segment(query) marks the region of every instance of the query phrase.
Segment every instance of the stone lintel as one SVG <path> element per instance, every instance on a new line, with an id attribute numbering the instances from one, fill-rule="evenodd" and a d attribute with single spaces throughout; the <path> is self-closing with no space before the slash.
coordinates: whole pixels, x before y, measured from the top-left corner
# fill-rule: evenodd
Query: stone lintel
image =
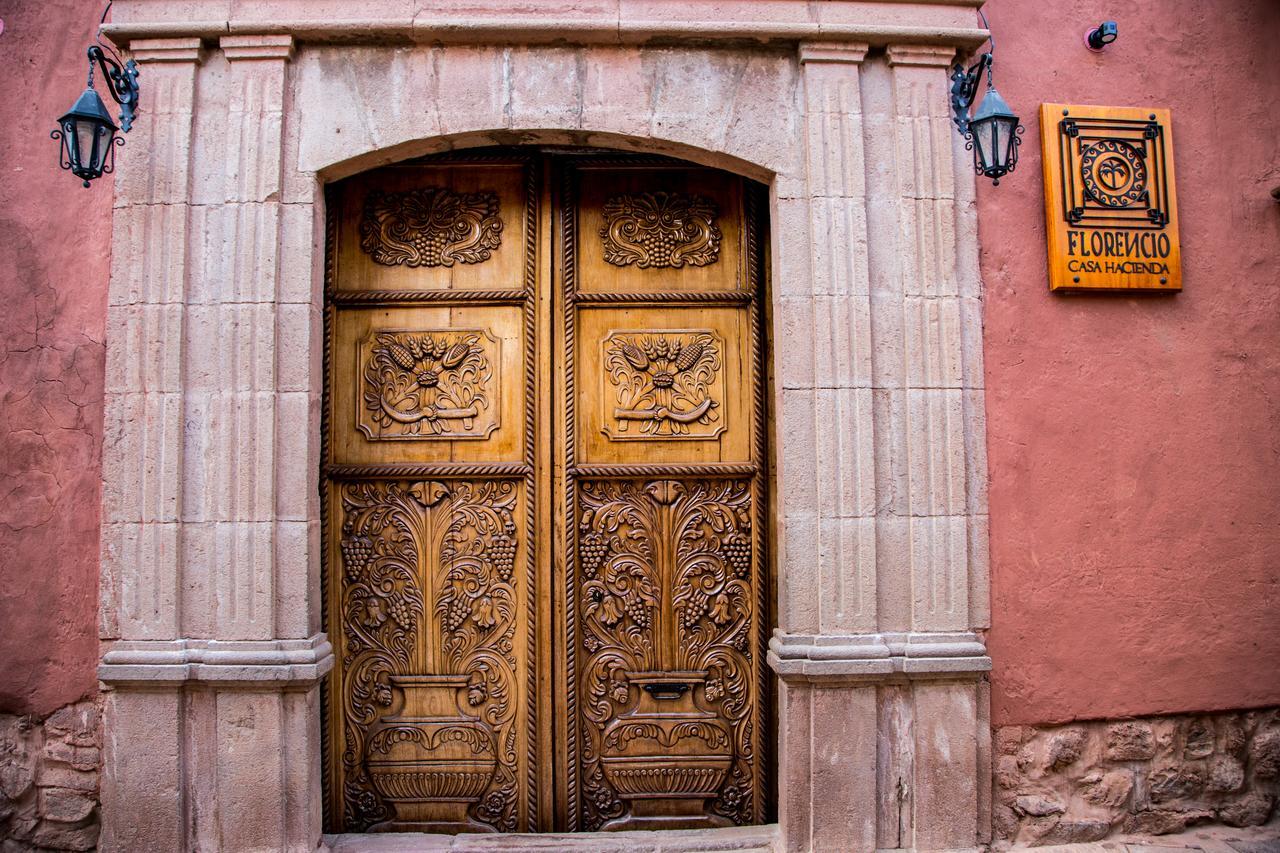
<path id="1" fill-rule="evenodd" d="M 355 20 L 287 19 L 248 22 L 206 20 L 132 21 L 104 24 L 101 32 L 119 46 L 148 39 L 188 36 L 213 40 L 230 34 L 253 33 L 287 34 L 301 41 L 331 44 L 402 43 L 640 45 L 655 42 L 713 43 L 717 42 L 783 45 L 815 40 L 860 43 L 882 46 L 901 43 L 916 45 L 941 45 L 972 50 L 986 41 L 989 31 L 976 27 L 842 23 L 776 20 L 684 20 L 673 18 L 658 20 L 595 20 L 563 21 L 543 16 L 468 16 L 461 12 L 455 17 L 431 15 L 420 18 Z"/>
<path id="2" fill-rule="evenodd" d="M 991 661 L 982 642 L 972 633 L 925 633 L 915 632 L 844 635 L 806 635 L 790 634 L 777 630 L 770 641 L 767 661 L 782 680 L 789 683 L 856 683 L 955 678 L 971 679 L 991 669 Z"/>
<path id="3" fill-rule="evenodd" d="M 266 687 L 274 685 L 306 689 L 323 677 L 333 666 L 332 648 L 323 632 L 309 638 L 260 641 L 237 641 L 194 639 L 159 641 L 118 640 L 111 643 L 98 668 L 98 679 L 111 686 L 160 687 L 179 685 L 190 682 L 208 682 L 220 687 Z"/>
<path id="4" fill-rule="evenodd" d="M 919 44 L 896 43 L 888 45 L 886 53 L 890 66 L 901 65 L 935 67 L 948 67 L 956 60 L 956 51 L 954 47 L 944 47 L 935 45 Z"/>
<path id="5" fill-rule="evenodd" d="M 218 43 L 228 61 L 247 60 L 290 60 L 294 54 L 295 41 L 292 35 L 285 34 L 231 35 L 222 36 Z"/>
<path id="6" fill-rule="evenodd" d="M 818 63 L 860 63 L 864 60 L 869 49 L 869 44 L 865 42 L 806 41 L 799 44 L 798 55 L 801 64 Z"/>
<path id="7" fill-rule="evenodd" d="M 199 63 L 203 60 L 202 43 L 200 37 L 172 37 L 168 38 L 145 38 L 135 39 L 127 44 L 131 58 L 140 63 L 167 63 L 188 62 Z"/>

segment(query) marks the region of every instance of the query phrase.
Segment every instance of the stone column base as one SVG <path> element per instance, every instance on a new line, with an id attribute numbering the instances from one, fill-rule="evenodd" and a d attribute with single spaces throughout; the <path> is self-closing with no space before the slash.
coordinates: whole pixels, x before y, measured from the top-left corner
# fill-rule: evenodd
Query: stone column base
<path id="1" fill-rule="evenodd" d="M 306 640 L 226 642 L 195 640 L 115 643 L 104 656 L 99 675 L 109 689 L 104 695 L 105 767 L 102 780 L 102 851 L 217 849 L 241 851 L 311 851 L 316 849 L 321 821 L 319 696 L 318 679 L 332 667 L 332 654 L 323 633 Z"/>
<path id="2" fill-rule="evenodd" d="M 790 635 L 778 631 L 771 642 L 768 660 L 782 681 L 779 705 L 779 813 L 785 851 L 840 851 L 885 849 L 950 850 L 974 848 L 984 840 L 980 817 L 989 807 L 990 738 L 986 673 L 992 664 L 974 634 L 875 634 L 840 636 Z"/>

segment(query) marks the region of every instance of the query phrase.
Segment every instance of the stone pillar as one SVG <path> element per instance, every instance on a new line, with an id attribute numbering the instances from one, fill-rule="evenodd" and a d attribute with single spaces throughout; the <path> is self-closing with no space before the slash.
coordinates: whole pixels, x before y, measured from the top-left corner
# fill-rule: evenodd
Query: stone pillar
<path id="1" fill-rule="evenodd" d="M 780 396 L 777 421 L 781 523 L 779 630 L 774 645 L 875 631 L 877 621 L 874 428 L 864 162 L 860 70 L 868 45 L 807 43 L 799 51 L 805 112 L 806 183 L 801 198 L 778 198 L 779 241 L 799 255 L 782 254 L 774 279 L 779 293 L 775 335 Z M 769 659 L 782 676 L 779 708 L 779 811 L 787 851 L 875 849 L 875 686 L 791 678 L 777 653 Z"/>
<path id="2" fill-rule="evenodd" d="M 783 463 L 779 627 L 768 658 L 780 678 L 780 816 L 787 850 L 953 849 L 977 846 L 979 799 L 988 756 L 983 674 L 991 665 L 976 630 L 986 626 L 986 517 L 980 295 L 970 174 L 957 168 L 965 154 L 949 120 L 947 70 L 955 49 L 896 45 L 868 60 L 866 46 L 808 43 L 800 47 L 808 159 L 805 200 L 777 199 L 780 240 L 810 247 L 808 270 L 782 253 L 774 277 L 778 290 L 779 455 Z"/>
<path id="3" fill-rule="evenodd" d="M 291 36 L 225 36 L 206 59 L 198 39 L 134 41 L 129 47 L 142 66 L 144 110 L 118 178 L 117 254 L 112 279 L 109 458 L 103 540 L 103 658 L 98 675 L 107 686 L 103 850 L 196 849 L 210 843 L 234 850 L 313 850 L 320 831 L 318 680 L 331 665 L 331 650 L 319 627 L 318 440 L 320 324 L 309 286 L 298 287 L 296 272 L 281 276 L 282 245 L 310 280 L 311 231 L 300 241 L 283 214 L 282 129 Z"/>

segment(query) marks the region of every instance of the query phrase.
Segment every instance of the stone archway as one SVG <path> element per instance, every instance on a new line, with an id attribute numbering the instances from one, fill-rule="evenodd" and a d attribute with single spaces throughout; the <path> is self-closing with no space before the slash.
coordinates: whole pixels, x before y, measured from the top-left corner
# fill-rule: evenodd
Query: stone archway
<path id="1" fill-rule="evenodd" d="M 681 23 L 580 12 L 558 22 L 552 47 L 544 23 L 515 13 L 415 22 L 391 7 L 368 11 L 376 25 L 331 19 L 317 6 L 285 1 L 271 21 L 229 17 L 212 2 L 125 5 L 107 31 L 141 63 L 150 98 L 120 162 L 109 318 L 102 583 L 103 680 L 107 687 L 104 849 L 183 849 L 213 837 L 228 849 L 312 849 L 320 832 L 319 715 L 315 685 L 332 661 L 319 610 L 318 463 L 324 182 L 418 153 L 486 143 L 538 142 L 598 145 L 676 155 L 768 182 L 771 203 L 779 614 L 769 660 L 780 680 L 780 843 L 786 850 L 972 847 L 986 827 L 986 653 L 976 633 L 987 624 L 985 462 L 976 230 L 965 153 L 946 116 L 947 67 L 958 47 L 980 42 L 965 6 L 831 3 L 822 21 L 731 3 L 735 26 L 696 5 Z"/>

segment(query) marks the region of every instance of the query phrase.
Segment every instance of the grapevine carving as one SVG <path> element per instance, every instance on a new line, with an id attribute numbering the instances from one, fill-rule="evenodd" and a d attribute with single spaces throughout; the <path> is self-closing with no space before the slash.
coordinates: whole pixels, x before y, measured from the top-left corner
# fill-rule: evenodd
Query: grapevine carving
<path id="1" fill-rule="evenodd" d="M 516 485 L 508 481 L 349 482 L 341 487 L 342 622 L 339 641 L 344 675 L 344 804 L 348 831 L 363 831 L 378 823 L 394 829 L 399 817 L 388 786 L 474 793 L 465 819 L 504 831 L 516 829 L 518 666 L 513 647 L 518 618 L 514 571 L 517 552 Z M 477 773 L 473 766 L 459 776 L 429 768 L 417 773 L 393 775 L 379 788 L 372 764 L 393 750 L 416 746 L 428 750 L 451 747 L 492 760 L 494 771 Z M 399 715 L 397 694 L 416 690 L 444 692 L 458 716 L 429 725 Z"/>
<path id="2" fill-rule="evenodd" d="M 718 213 L 715 203 L 703 197 L 678 193 L 657 192 L 619 195 L 609 198 L 603 206 L 604 223 L 598 232 L 603 239 L 604 260 L 616 266 L 635 265 L 639 268 L 680 268 L 686 265 L 700 267 L 714 263 L 718 259 L 722 233 L 715 221 Z"/>
<path id="3" fill-rule="evenodd" d="M 412 267 L 452 267 L 455 263 L 474 264 L 487 260 L 500 245 L 503 224 L 499 216 L 499 199 L 495 192 L 458 193 L 445 188 L 432 187 L 394 193 L 373 191 L 367 197 L 360 226 L 361 247 L 377 263 L 390 266 L 401 265 Z"/>
<path id="4" fill-rule="evenodd" d="M 718 412 L 720 403 L 711 397 L 722 366 L 721 355 L 723 346 L 716 334 L 709 330 L 647 331 L 635 333 L 612 332 L 604 341 L 604 366 L 607 372 L 605 396 L 608 400 L 610 389 L 615 403 L 612 421 L 602 430 L 615 441 L 651 437 L 674 438 L 712 438 L 723 432 L 724 424 Z M 639 423 L 639 433 L 630 431 L 631 423 Z"/>
<path id="5" fill-rule="evenodd" d="M 497 396 L 489 397 L 493 376 L 488 349 L 497 350 L 498 344 L 486 331 L 431 330 L 418 332 L 392 331 L 377 332 L 363 346 L 363 406 L 357 417 L 357 427 L 371 440 L 434 438 L 485 438 L 498 428 Z"/>
<path id="6" fill-rule="evenodd" d="M 674 786 L 719 785 L 705 792 L 711 812 L 738 824 L 752 821 L 752 777 L 755 680 L 750 648 L 754 629 L 753 520 L 750 479 L 696 480 L 586 480 L 580 483 L 578 564 L 575 581 L 582 655 L 579 667 L 579 694 L 582 710 L 582 759 L 584 828 L 595 829 L 626 814 L 626 804 L 612 778 L 629 790 L 658 794 Z M 609 754 L 640 741 L 649 744 L 649 755 L 663 759 L 647 770 L 632 763 L 610 775 Z M 685 708 L 691 716 L 683 722 L 669 711 L 662 718 L 639 715 L 635 709 L 653 701 L 644 694 L 667 698 L 666 709 Z M 721 754 L 725 766 L 707 768 Z"/>

